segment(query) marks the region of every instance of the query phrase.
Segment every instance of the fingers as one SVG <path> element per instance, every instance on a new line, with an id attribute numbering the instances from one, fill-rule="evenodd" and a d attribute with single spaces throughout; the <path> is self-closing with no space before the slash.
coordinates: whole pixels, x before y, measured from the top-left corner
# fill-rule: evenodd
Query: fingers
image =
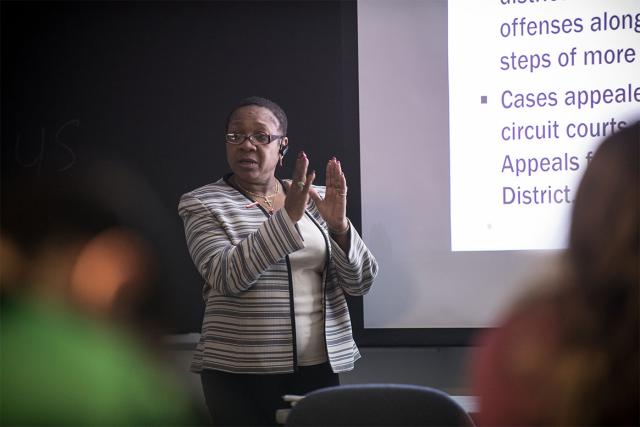
<path id="1" fill-rule="evenodd" d="M 347 189 L 345 176 L 341 168 L 341 164 L 338 160 L 337 163 L 337 168 L 336 172 L 337 176 L 335 180 L 334 186 L 339 190 L 339 192 L 347 194 L 346 193 Z"/>
<path id="2" fill-rule="evenodd" d="M 323 201 L 322 197 L 321 197 L 315 189 L 316 188 L 310 187 L 309 190 L 309 195 L 312 200 L 317 204 L 321 204 Z"/>
<path id="3" fill-rule="evenodd" d="M 297 157 L 292 178 L 292 184 L 285 200 L 284 208 L 292 221 L 296 222 L 303 216 L 308 200 L 308 193 L 315 177 L 315 171 L 307 173 L 307 169 L 309 164 L 309 160 L 304 152 L 300 152 Z"/>
<path id="4" fill-rule="evenodd" d="M 346 179 L 342 171 L 340 162 L 334 157 L 327 162 L 326 177 L 326 185 L 327 189 L 334 189 L 341 195 L 346 194 Z"/>
<path id="5" fill-rule="evenodd" d="M 309 163 L 309 161 L 304 151 L 299 152 L 299 153 L 295 163 L 293 177 L 292 176 L 293 185 L 298 185 L 299 182 L 306 183 L 307 170 Z"/>
<path id="6" fill-rule="evenodd" d="M 315 178 L 316 174 L 315 175 L 315 170 L 313 170 L 307 174 L 306 177 L 306 181 L 305 185 L 303 189 L 303 192 L 308 193 Z"/>
<path id="7" fill-rule="evenodd" d="M 301 193 L 305 194 L 309 193 L 315 201 L 322 200 L 321 196 L 311 188 L 311 186 L 316 176 L 315 171 L 308 172 L 309 160 L 303 150 L 298 155 L 294 168 L 292 180 L 293 188 Z M 329 193 L 333 195 L 346 196 L 347 187 L 345 178 L 340 161 L 333 157 L 327 162 L 326 169 L 326 181 L 325 185 Z"/>
<path id="8" fill-rule="evenodd" d="M 334 157 L 327 162 L 325 180 L 325 185 L 328 189 L 329 188 L 333 187 L 333 183 L 334 173 L 333 168 L 334 170 L 335 157 Z"/>

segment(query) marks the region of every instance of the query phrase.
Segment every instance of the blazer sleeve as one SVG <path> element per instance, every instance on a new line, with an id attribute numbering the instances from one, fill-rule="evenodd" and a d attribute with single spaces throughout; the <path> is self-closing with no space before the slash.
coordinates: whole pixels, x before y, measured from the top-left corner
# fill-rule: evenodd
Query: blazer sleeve
<path id="1" fill-rule="evenodd" d="M 355 296 L 361 296 L 366 294 L 369 290 L 378 272 L 378 265 L 373 255 L 366 246 L 361 238 L 349 220 L 349 235 L 350 243 L 348 253 L 345 253 L 335 241 L 331 238 L 332 256 L 333 260 L 339 279 L 339 284 L 347 294 Z"/>
<path id="2" fill-rule="evenodd" d="M 223 221 L 197 197 L 188 193 L 181 197 L 178 210 L 183 220 L 188 249 L 195 265 L 209 287 L 224 295 L 237 295 L 249 289 L 261 275 L 272 265 L 280 261 L 288 254 L 304 247 L 304 242 L 294 224 L 282 208 L 261 224 L 258 229 L 236 244 L 232 244 Z"/>

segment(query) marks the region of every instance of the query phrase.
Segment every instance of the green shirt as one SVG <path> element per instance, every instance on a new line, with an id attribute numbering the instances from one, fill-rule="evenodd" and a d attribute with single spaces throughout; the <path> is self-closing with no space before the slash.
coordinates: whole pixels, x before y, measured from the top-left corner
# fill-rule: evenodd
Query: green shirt
<path id="1" fill-rule="evenodd" d="M 5 425 L 36 424 L 55 425 L 182 425 L 195 424 L 189 401 L 186 396 L 161 366 L 134 341 L 109 326 L 71 311 L 59 305 L 17 299 L 9 300 L 3 299 L 2 304 L 2 322 L 0 326 L 1 347 L 0 366 L 0 424 Z"/>

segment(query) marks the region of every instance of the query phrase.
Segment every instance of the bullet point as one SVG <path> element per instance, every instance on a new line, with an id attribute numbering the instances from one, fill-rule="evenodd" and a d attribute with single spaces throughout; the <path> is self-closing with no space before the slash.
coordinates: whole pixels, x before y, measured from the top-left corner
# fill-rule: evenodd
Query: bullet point
<path id="1" fill-rule="evenodd" d="M 481 104 L 486 104 L 487 102 L 487 96 L 481 96 Z"/>

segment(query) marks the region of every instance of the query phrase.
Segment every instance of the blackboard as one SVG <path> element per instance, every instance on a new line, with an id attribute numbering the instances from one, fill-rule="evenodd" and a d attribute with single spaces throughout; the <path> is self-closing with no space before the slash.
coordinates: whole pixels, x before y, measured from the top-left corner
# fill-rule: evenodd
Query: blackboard
<path id="1" fill-rule="evenodd" d="M 289 115 L 290 154 L 304 149 L 318 173 L 317 183 L 324 183 L 324 163 L 333 155 L 341 159 L 350 189 L 348 215 L 360 229 L 357 58 L 356 3 L 350 1 L 164 2 L 2 2 L 2 188 L 19 187 L 21 179 L 68 173 L 83 165 L 94 153 L 108 152 L 127 163 L 158 193 L 158 207 L 170 217 L 162 239 L 172 274 L 167 275 L 172 309 L 170 333 L 198 332 L 202 316 L 201 279 L 191 261 L 184 240 L 182 225 L 176 209 L 180 194 L 213 181 L 227 172 L 223 135 L 228 109 L 241 98 L 252 95 L 267 97 L 279 103 Z M 293 156 L 289 154 L 279 176 L 289 178 Z"/>

